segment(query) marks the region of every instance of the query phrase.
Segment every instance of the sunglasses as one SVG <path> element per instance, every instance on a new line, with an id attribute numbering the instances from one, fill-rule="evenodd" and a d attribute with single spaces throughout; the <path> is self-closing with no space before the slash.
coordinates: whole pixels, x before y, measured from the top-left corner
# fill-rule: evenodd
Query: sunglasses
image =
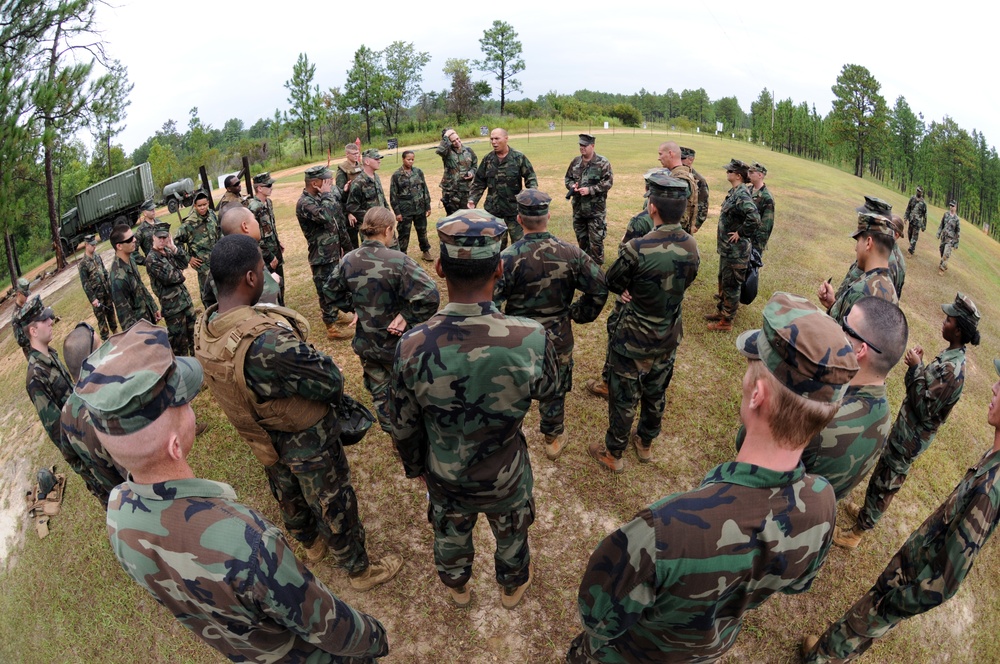
<path id="1" fill-rule="evenodd" d="M 135 240 L 135 236 L 134 235 L 130 237 L 122 240 L 117 244 L 125 244 L 133 242 Z"/>
<path id="2" fill-rule="evenodd" d="M 845 319 L 841 325 L 843 331 L 849 336 L 867 345 L 870 349 L 876 353 L 881 354 L 881 350 L 863 337 L 848 324 Z"/>

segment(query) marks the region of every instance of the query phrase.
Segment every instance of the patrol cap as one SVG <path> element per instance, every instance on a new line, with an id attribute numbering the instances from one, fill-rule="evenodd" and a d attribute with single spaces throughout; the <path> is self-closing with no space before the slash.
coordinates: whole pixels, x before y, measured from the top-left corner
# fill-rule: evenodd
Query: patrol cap
<path id="1" fill-rule="evenodd" d="M 525 216 L 534 217 L 539 217 L 549 213 L 549 205 L 552 199 L 549 195 L 536 189 L 524 189 L 515 196 L 519 213 Z"/>
<path id="2" fill-rule="evenodd" d="M 153 233 L 154 237 L 170 237 L 170 222 L 159 222 L 154 224 Z"/>
<path id="3" fill-rule="evenodd" d="M 317 179 L 323 180 L 328 179 L 333 179 L 333 174 L 331 170 L 324 166 L 321 165 L 315 166 L 305 170 L 304 175 L 306 181 Z"/>
<path id="4" fill-rule="evenodd" d="M 476 209 L 459 210 L 440 220 L 436 226 L 438 235 L 442 245 L 442 253 L 459 260 L 473 260 L 491 258 L 501 252 L 501 241 L 508 228 L 503 221 L 484 211 Z"/>
<path id="5" fill-rule="evenodd" d="M 271 177 L 269 172 L 265 172 L 254 176 L 252 181 L 256 185 L 264 185 L 268 186 L 272 185 L 275 181 Z"/>
<path id="6" fill-rule="evenodd" d="M 778 381 L 799 396 L 816 402 L 833 402 L 842 398 L 850 381 L 860 368 L 850 342 L 837 322 L 803 297 L 785 292 L 776 292 L 764 307 L 762 329 L 744 331 L 737 339 L 736 346 L 743 355 L 751 359 L 761 360 Z"/>
<path id="7" fill-rule="evenodd" d="M 50 307 L 43 306 L 40 296 L 36 296 L 30 299 L 22 310 L 21 319 L 25 325 L 29 324 L 33 322 L 43 321 L 56 318 L 53 311 Z"/>
<path id="8" fill-rule="evenodd" d="M 941 305 L 942 311 L 949 316 L 963 319 L 974 328 L 978 327 L 978 323 L 980 320 L 980 313 L 974 303 L 968 296 L 958 292 L 953 303 L 946 303 Z"/>
<path id="9" fill-rule="evenodd" d="M 859 213 L 873 213 L 887 218 L 891 218 L 892 205 L 886 201 L 876 197 L 870 196 L 864 196 L 865 203 L 855 209 Z"/>
<path id="10" fill-rule="evenodd" d="M 736 158 L 730 160 L 723 168 L 727 171 L 748 171 L 749 169 L 748 165 L 744 162 Z"/>
<path id="11" fill-rule="evenodd" d="M 20 277 L 17 281 L 16 286 L 16 291 L 22 294 L 26 295 L 30 295 L 30 285 L 28 280 L 24 277 Z"/>
<path id="12" fill-rule="evenodd" d="M 916 193 L 922 195 L 924 190 L 923 190 L 922 186 L 917 185 L 919 186 L 916 187 Z"/>
<path id="13" fill-rule="evenodd" d="M 383 159 L 383 156 L 379 153 L 378 149 L 373 148 L 366 150 L 362 153 L 362 158 L 369 158 L 379 160 Z"/>
<path id="14" fill-rule="evenodd" d="M 955 200 L 951 200 L 949 203 L 949 207 L 957 207 L 957 203 Z"/>
<path id="15" fill-rule="evenodd" d="M 143 202 L 140 208 L 144 211 L 155 211 L 155 206 L 154 202 L 150 199 Z"/>
<path id="16" fill-rule="evenodd" d="M 95 234 L 89 234 L 91 235 L 86 235 L 84 239 L 86 243 L 90 245 L 95 245 L 99 243 Z"/>
<path id="17" fill-rule="evenodd" d="M 207 193 L 203 189 L 199 189 L 196 193 L 194 197 L 194 202 L 203 199 L 208 199 L 209 197 Z"/>
<path id="18" fill-rule="evenodd" d="M 686 147 L 680 147 L 682 159 L 693 158 L 696 154 L 696 150 Z"/>
<path id="19" fill-rule="evenodd" d="M 582 133 L 578 135 L 579 139 L 579 145 L 583 146 L 586 145 L 594 145 L 596 141 L 594 136 L 586 133 Z"/>
<path id="20" fill-rule="evenodd" d="M 224 186 L 228 188 L 233 185 L 239 183 L 239 176 L 230 174 L 224 180 Z"/>
<path id="21" fill-rule="evenodd" d="M 767 169 L 764 165 L 759 162 L 754 161 L 749 167 L 749 171 L 759 172 L 764 175 L 768 174 L 767 173 Z"/>
<path id="22" fill-rule="evenodd" d="M 86 406 L 97 430 L 110 435 L 125 435 L 139 431 L 154 421 L 169 408 L 187 404 L 196 396 L 202 384 L 204 370 L 194 357 L 175 357 L 169 345 L 166 328 L 155 326 L 145 320 L 141 320 L 126 331 L 112 336 L 83 362 L 76 393 Z"/>
<path id="23" fill-rule="evenodd" d="M 999 377 L 1000 375 L 1000 359 L 994 359 L 993 361 L 995 369 Z"/>
<path id="24" fill-rule="evenodd" d="M 857 238 L 861 233 L 868 232 L 879 234 L 886 235 L 895 239 L 890 219 L 884 216 L 867 211 L 858 214 L 857 230 L 850 237 Z"/>
<path id="25" fill-rule="evenodd" d="M 689 186 L 687 182 L 678 178 L 672 177 L 667 169 L 656 169 L 646 173 L 644 177 L 648 190 L 650 194 L 667 198 L 686 199 L 690 197 L 691 193 Z"/>

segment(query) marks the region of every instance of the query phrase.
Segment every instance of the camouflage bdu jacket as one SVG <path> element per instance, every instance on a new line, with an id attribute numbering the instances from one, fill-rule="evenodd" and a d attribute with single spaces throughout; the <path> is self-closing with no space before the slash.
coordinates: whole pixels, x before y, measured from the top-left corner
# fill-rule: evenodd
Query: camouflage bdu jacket
<path id="1" fill-rule="evenodd" d="M 200 479 L 183 479 L 148 485 L 126 482 L 112 493 L 106 520 L 111 546 L 125 571 L 194 634 L 233 661 L 270 662 L 319 662 L 342 661 L 325 653 L 366 659 L 388 654 L 388 643 L 383 626 L 375 619 L 353 609 L 338 598 L 297 559 L 279 529 L 255 511 L 237 502 L 235 492 L 226 484 Z"/>
<path id="2" fill-rule="evenodd" d="M 469 192 L 469 201 L 477 205 L 485 190 L 486 198 L 483 208 L 488 212 L 502 219 L 514 218 L 518 213 L 515 197 L 524 188 L 537 188 L 538 184 L 537 178 L 531 163 L 523 153 L 510 148 L 508 153 L 501 161 L 492 150 L 480 162 Z"/>
<path id="3" fill-rule="evenodd" d="M 727 462 L 710 471 L 698 489 L 665 497 L 637 514 L 636 518 L 605 538 L 593 552 L 579 587 L 578 606 L 584 630 L 572 643 L 567 662 L 714 661 L 732 646 L 741 628 L 743 613 L 760 605 L 776 591 L 791 594 L 808 590 L 830 547 L 836 512 L 834 492 L 823 478 L 806 474 L 801 463 L 794 471 L 780 472 L 745 463 Z"/>
<path id="4" fill-rule="evenodd" d="M 904 219 L 911 224 L 918 226 L 922 231 L 926 229 L 926 218 L 927 210 L 925 201 L 913 195 L 909 201 L 904 215 Z"/>
<path id="5" fill-rule="evenodd" d="M 643 236 L 650 232 L 654 229 L 655 225 L 647 210 L 644 209 L 632 217 L 627 226 L 626 231 L 619 245 L 619 255 L 629 241 Z"/>
<path id="6" fill-rule="evenodd" d="M 559 377 L 556 353 L 542 326 L 531 319 L 503 316 L 490 301 L 471 304 L 451 302 L 427 322 L 406 333 L 397 346 L 390 395 L 392 435 L 408 478 L 424 477 L 432 500 L 472 509 L 498 511 L 531 495 L 533 480 L 526 443 L 521 425 L 532 401 L 552 397 Z"/>
<path id="7" fill-rule="evenodd" d="M 42 426 L 53 443 L 61 449 L 60 419 L 63 406 L 73 390 L 73 382 L 68 371 L 54 348 L 49 348 L 49 356 L 30 347 L 27 359 L 26 390 L 39 416 Z"/>
<path id="8" fill-rule="evenodd" d="M 280 246 L 273 209 L 273 205 L 270 199 L 263 201 L 253 196 L 249 201 L 247 207 L 254 215 L 260 227 L 261 239 L 259 243 L 265 264 L 269 268 L 271 263 L 275 258 L 279 258 L 279 262 L 283 262 L 279 256 L 281 255 Z"/>
<path id="9" fill-rule="evenodd" d="M 112 263 L 110 274 L 111 289 L 116 311 L 122 330 L 127 330 L 141 319 L 145 319 L 152 323 L 156 322 L 156 316 L 158 308 L 152 296 L 140 279 L 133 262 L 126 263 L 116 256 Z"/>
<path id="10" fill-rule="evenodd" d="M 425 215 L 431 206 L 431 200 L 423 172 L 418 168 L 414 166 L 408 174 L 402 167 L 394 172 L 391 178 L 390 193 L 390 203 L 395 214 L 407 217 Z"/>
<path id="11" fill-rule="evenodd" d="M 443 137 L 439 145 L 435 148 L 435 152 L 441 157 L 443 164 L 443 173 L 440 185 L 443 198 L 452 198 L 460 200 L 463 206 L 469 198 L 468 194 L 472 179 L 465 179 L 465 175 L 470 173 L 475 174 L 478 162 L 475 152 L 470 148 L 463 145 L 462 149 L 457 153 L 452 149 L 450 141 Z"/>
<path id="12" fill-rule="evenodd" d="M 413 259 L 374 240 L 365 240 L 359 248 L 346 254 L 334 270 L 325 286 L 329 296 L 338 309 L 358 313 L 358 319 L 356 332 L 351 347 L 360 358 L 373 360 L 388 365 L 392 363 L 399 338 L 386 330 L 397 314 L 402 314 L 407 323 L 407 330 L 427 320 L 437 311 L 440 304 L 440 296 L 435 282 Z"/>
<path id="13" fill-rule="evenodd" d="M 22 348 L 27 354 L 30 344 L 21 316 L 24 307 L 17 307 L 15 303 L 11 316 L 11 326 L 15 340 L 20 348 Z"/>
<path id="14" fill-rule="evenodd" d="M 72 391 L 62 408 L 59 425 L 63 446 L 73 451 L 88 472 L 83 477 L 88 489 L 106 505 L 110 493 L 113 488 L 126 480 L 127 471 L 116 463 L 100 442 L 85 403 Z"/>
<path id="15" fill-rule="evenodd" d="M 352 167 L 346 160 L 338 165 L 335 178 L 335 187 L 340 194 L 344 196 L 344 188 L 348 183 L 353 181 L 363 170 L 360 162 Z"/>
<path id="16" fill-rule="evenodd" d="M 153 232 L 155 223 L 150 223 L 143 220 L 136 225 L 133 230 L 136 240 L 136 247 L 142 252 L 133 252 L 137 254 L 133 257 L 137 265 L 145 265 L 145 257 L 149 254 L 152 249 L 153 239 Z"/>
<path id="17" fill-rule="evenodd" d="M 729 191 L 721 207 L 717 233 L 717 253 L 723 258 L 731 262 L 744 263 L 749 260 L 752 244 L 759 236 L 761 225 L 760 215 L 746 184 L 740 184 Z M 734 232 L 739 233 L 739 240 L 734 243 L 729 241 L 728 235 Z"/>
<path id="18" fill-rule="evenodd" d="M 304 189 L 296 205 L 296 216 L 308 246 L 308 261 L 311 266 L 335 263 L 340 260 L 344 250 L 350 250 L 351 243 L 346 231 L 346 222 L 339 224 L 336 210 L 340 207 L 338 199 L 330 194 L 313 196 Z"/>
<path id="19" fill-rule="evenodd" d="M 344 206 L 345 211 L 355 217 L 359 226 L 362 222 L 365 214 L 369 209 L 379 206 L 389 208 L 378 174 L 371 176 L 362 171 L 352 180 Z"/>
<path id="20" fill-rule="evenodd" d="M 893 250 L 890 252 L 888 269 L 890 278 L 897 294 L 897 301 L 901 296 L 902 289 L 905 282 L 906 270 L 906 263 L 898 243 L 893 245 Z M 835 295 L 835 299 L 840 299 L 847 291 L 863 274 L 855 261 L 850 267 L 844 278 L 838 287 Z"/>
<path id="21" fill-rule="evenodd" d="M 854 303 L 863 297 L 872 296 L 888 301 L 894 304 L 898 304 L 898 298 L 888 268 L 879 267 L 860 274 L 841 294 L 827 312 L 833 318 L 839 323 L 843 322 Z"/>
<path id="22" fill-rule="evenodd" d="M 613 334 L 609 336 L 610 349 L 623 356 L 640 360 L 668 355 L 681 342 L 682 333 L 681 307 L 685 290 L 692 284 L 698 273 L 700 257 L 695 239 L 675 224 L 665 224 L 641 237 L 630 241 L 621 248 L 619 257 L 606 272 L 608 290 L 619 294 L 628 289 L 632 297 L 631 302 L 625 304 Z"/>
<path id="23" fill-rule="evenodd" d="M 188 258 L 182 249 L 178 249 L 176 253 L 161 253 L 155 250 L 151 251 L 146 260 L 146 268 L 152 289 L 160 302 L 162 314 L 165 318 L 175 316 L 188 310 L 193 311 L 193 304 L 185 282 L 184 270 L 188 265 Z"/>
<path id="24" fill-rule="evenodd" d="M 210 253 L 221 236 L 219 224 L 215 211 L 209 209 L 204 217 L 199 216 L 196 211 L 192 211 L 181 225 L 174 237 L 174 244 L 180 250 L 184 250 L 189 257 L 202 260 L 202 264 L 196 270 L 200 276 L 199 283 L 210 273 L 209 261 Z"/>
<path id="25" fill-rule="evenodd" d="M 770 236 L 773 230 L 775 206 L 773 198 L 770 193 L 765 184 L 758 191 L 751 190 L 751 196 L 754 203 L 758 210 L 760 217 L 760 228 L 757 234 L 753 240 L 754 247 L 762 254 L 765 250 Z"/>
<path id="26" fill-rule="evenodd" d="M 84 256 L 79 263 L 79 273 L 83 289 L 89 302 L 96 300 L 102 301 L 111 296 L 111 290 L 108 272 L 99 254 L 95 252 L 92 256 Z"/>
<path id="27" fill-rule="evenodd" d="M 600 315 L 608 296 L 608 289 L 599 265 L 577 247 L 561 240 L 547 231 L 527 234 L 502 252 L 503 276 L 496 284 L 494 301 L 499 308 L 506 301 L 505 311 L 507 315 L 529 317 L 542 324 L 553 343 L 557 354 L 561 356 L 572 352 L 574 344 L 571 320 L 581 325 L 592 322 Z M 573 301 L 575 291 L 581 291 L 580 297 Z"/>
<path id="28" fill-rule="evenodd" d="M 802 455 L 802 461 L 808 473 L 825 477 L 833 488 L 838 501 L 844 499 L 875 465 L 882 450 L 891 426 L 891 422 L 885 384 L 884 385 L 848 386 L 840 407 L 831 422 L 809 442 Z"/>
<path id="29" fill-rule="evenodd" d="M 688 183 L 690 193 L 688 198 L 685 212 L 681 222 L 681 226 L 686 232 L 691 233 L 692 228 L 697 227 L 698 213 L 698 181 L 694 176 L 690 168 L 682 164 L 670 170 L 670 175 Z"/>
<path id="30" fill-rule="evenodd" d="M 956 248 L 959 246 L 960 226 L 960 218 L 956 215 L 950 212 L 946 212 L 942 218 L 937 234 L 937 238 L 941 240 L 941 245 L 949 243 Z"/>
<path id="31" fill-rule="evenodd" d="M 709 188 L 706 179 L 692 168 L 691 171 L 698 183 L 698 209 L 696 227 L 700 229 L 707 218 L 709 203 Z"/>
<path id="32" fill-rule="evenodd" d="M 578 218 L 601 217 L 606 214 L 606 202 L 608 192 L 613 185 L 613 174 L 610 162 L 601 155 L 595 153 L 588 164 L 583 163 L 582 156 L 578 156 L 573 159 L 566 172 L 564 179 L 565 186 L 571 193 L 574 185 L 591 188 L 588 196 L 572 195 L 572 203 L 573 215 Z"/>

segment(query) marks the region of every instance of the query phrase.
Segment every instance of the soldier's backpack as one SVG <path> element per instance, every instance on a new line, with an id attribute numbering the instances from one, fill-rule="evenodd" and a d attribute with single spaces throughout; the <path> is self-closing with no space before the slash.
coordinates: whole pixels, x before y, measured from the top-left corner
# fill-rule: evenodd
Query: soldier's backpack
<path id="1" fill-rule="evenodd" d="M 758 293 L 759 273 L 760 268 L 763 266 L 761 254 L 757 248 L 752 248 L 747 267 L 746 277 L 741 289 L 740 299 L 740 303 L 744 305 L 750 305 L 756 298 Z"/>

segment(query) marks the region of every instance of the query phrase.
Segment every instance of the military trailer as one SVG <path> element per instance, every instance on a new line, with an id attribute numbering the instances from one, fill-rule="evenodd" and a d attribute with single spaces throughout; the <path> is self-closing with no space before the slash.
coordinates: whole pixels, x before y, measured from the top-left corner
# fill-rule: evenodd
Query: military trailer
<path id="1" fill-rule="evenodd" d="M 196 189 L 193 180 L 189 178 L 183 179 L 165 186 L 163 190 L 163 203 L 167 206 L 168 210 L 171 214 L 175 213 L 180 207 L 189 207 L 193 205 Z"/>
<path id="2" fill-rule="evenodd" d="M 152 199 L 155 192 L 149 163 L 143 163 L 91 186 L 76 194 L 76 206 L 61 217 L 60 240 L 65 254 L 71 254 L 87 234 L 97 233 L 103 241 L 108 239 L 114 226 L 120 223 L 125 223 L 131 226 L 136 222 L 143 202 Z"/>

